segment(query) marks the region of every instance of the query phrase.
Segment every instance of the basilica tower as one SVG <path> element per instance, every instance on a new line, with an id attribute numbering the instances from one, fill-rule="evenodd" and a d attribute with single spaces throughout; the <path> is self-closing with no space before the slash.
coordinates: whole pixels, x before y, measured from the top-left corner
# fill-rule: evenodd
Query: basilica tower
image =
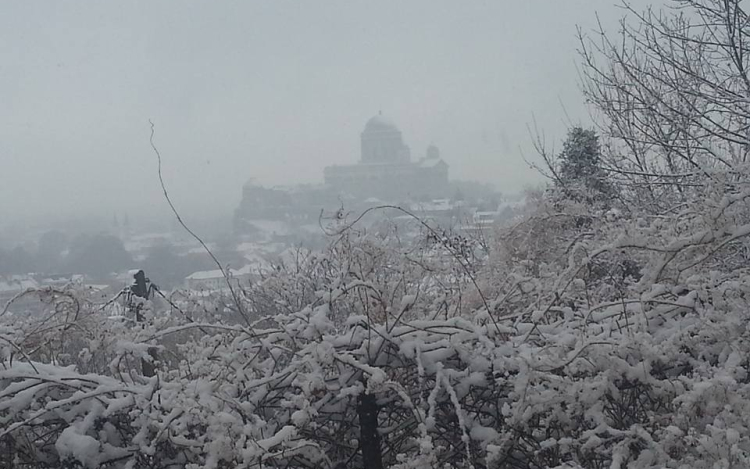
<path id="1" fill-rule="evenodd" d="M 361 163 L 367 164 L 390 163 L 408 163 L 410 160 L 410 152 L 408 147 L 404 144 L 401 131 L 397 128 L 395 124 L 380 114 L 370 118 L 366 124 L 364 130 L 361 134 Z"/>

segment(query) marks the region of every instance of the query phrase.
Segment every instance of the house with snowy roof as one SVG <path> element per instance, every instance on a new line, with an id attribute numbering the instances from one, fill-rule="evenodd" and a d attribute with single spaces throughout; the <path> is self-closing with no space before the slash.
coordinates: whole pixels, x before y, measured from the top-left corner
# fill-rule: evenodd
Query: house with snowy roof
<path id="1" fill-rule="evenodd" d="M 191 290 L 201 290 L 216 291 L 228 288 L 227 280 L 224 273 L 226 273 L 233 287 L 238 287 L 246 284 L 256 278 L 258 271 L 258 265 L 249 264 L 240 269 L 227 269 L 223 272 L 219 269 L 195 272 L 186 277 L 185 282 L 186 289 Z"/>

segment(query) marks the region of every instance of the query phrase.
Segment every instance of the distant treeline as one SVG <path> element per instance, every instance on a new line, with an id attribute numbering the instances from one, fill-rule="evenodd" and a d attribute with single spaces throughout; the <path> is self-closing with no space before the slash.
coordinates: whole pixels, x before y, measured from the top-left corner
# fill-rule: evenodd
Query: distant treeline
<path id="1" fill-rule="evenodd" d="M 152 246 L 140 260 L 134 258 L 126 249 L 123 243 L 118 237 L 108 234 L 80 235 L 70 238 L 60 231 L 50 231 L 41 236 L 33 250 L 20 245 L 7 249 L 0 248 L 0 275 L 27 274 L 31 273 L 52 275 L 85 274 L 93 280 L 106 281 L 113 274 L 136 268 L 144 269 L 155 283 L 163 287 L 171 287 L 179 285 L 185 277 L 196 271 L 211 269 L 216 267 L 206 254 L 180 253 L 176 247 L 165 242 Z M 221 261 L 234 264 L 243 262 L 232 248 L 228 247 L 216 253 Z"/>

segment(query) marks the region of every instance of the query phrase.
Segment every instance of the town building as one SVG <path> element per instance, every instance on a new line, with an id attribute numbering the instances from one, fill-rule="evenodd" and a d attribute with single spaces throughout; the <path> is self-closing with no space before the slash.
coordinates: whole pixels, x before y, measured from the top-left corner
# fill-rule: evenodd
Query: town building
<path id="1" fill-rule="evenodd" d="M 227 279 L 226 274 L 233 287 L 238 288 L 245 286 L 256 278 L 258 274 L 258 270 L 257 266 L 247 265 L 242 268 L 237 270 L 229 269 L 223 272 L 219 269 L 207 271 L 194 272 L 185 279 L 185 288 L 189 290 L 194 290 L 199 291 L 203 290 L 210 291 L 216 291 L 228 289 Z"/>

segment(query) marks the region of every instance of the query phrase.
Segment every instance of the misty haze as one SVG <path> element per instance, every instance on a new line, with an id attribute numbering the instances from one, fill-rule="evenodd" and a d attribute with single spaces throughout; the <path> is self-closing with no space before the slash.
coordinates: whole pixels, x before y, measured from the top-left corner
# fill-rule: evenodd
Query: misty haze
<path id="1" fill-rule="evenodd" d="M 452 2 L 442 0 L 190 2 L 9 2 L 0 5 L 0 469 L 5 468 L 460 468 L 750 468 L 750 17 L 744 0 L 692 0 Z"/>

